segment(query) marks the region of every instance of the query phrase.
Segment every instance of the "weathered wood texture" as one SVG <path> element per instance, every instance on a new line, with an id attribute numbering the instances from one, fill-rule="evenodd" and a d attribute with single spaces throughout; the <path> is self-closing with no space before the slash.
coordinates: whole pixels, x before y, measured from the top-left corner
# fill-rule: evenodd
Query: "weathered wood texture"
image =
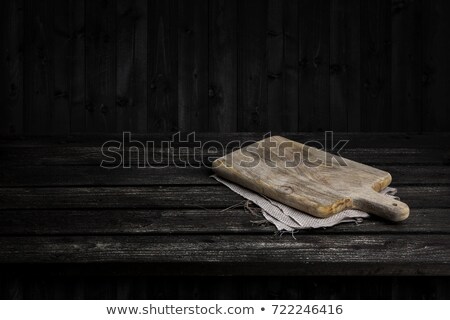
<path id="1" fill-rule="evenodd" d="M 200 275 L 225 275 L 229 274 L 246 275 L 297 275 L 301 273 L 313 275 L 374 275 L 379 274 L 402 275 L 416 275 L 425 274 L 448 275 L 450 267 L 449 257 L 448 235 L 386 235 L 382 237 L 375 235 L 365 235 L 363 242 L 360 235 L 347 235 L 324 237 L 320 235 L 300 235 L 298 241 L 288 237 L 257 235 L 228 235 L 154 236 L 150 235 L 142 236 L 73 236 L 57 237 L 35 236 L 31 239 L 26 236 L 16 236 L 0 237 L 0 263 L 25 263 L 29 262 L 42 263 L 147 263 L 150 271 L 161 274 L 171 274 L 177 269 L 180 275 L 187 274 Z M 166 266 L 177 263 L 171 268 Z"/>
<path id="2" fill-rule="evenodd" d="M 52 210 L 48 209 L 20 209 L 0 211 L 0 231 L 2 235 L 28 236 L 35 235 L 88 235 L 135 234 L 139 235 L 154 234 L 212 234 L 216 233 L 225 234 L 264 234 L 270 236 L 276 232 L 275 227 L 268 223 L 262 223 L 260 218 L 253 216 L 240 207 L 226 210 L 217 208 L 204 209 L 199 207 L 191 209 L 176 208 L 168 209 L 89 209 L 85 210 L 69 209 Z M 411 218 L 400 224 L 393 224 L 383 220 L 374 218 L 366 221 L 361 225 L 357 226 L 353 224 L 342 224 L 332 228 L 315 230 L 313 234 L 357 234 L 362 236 L 368 234 L 450 234 L 450 217 L 448 208 L 419 208 L 413 207 Z M 298 238 L 305 234 L 311 234 L 311 230 L 298 233 Z"/>
<path id="3" fill-rule="evenodd" d="M 301 0 L 299 5 L 299 94 L 298 131 L 321 131 L 330 129 L 330 63 L 330 3 L 326 0 Z"/>
<path id="4" fill-rule="evenodd" d="M 148 96 L 148 124 L 147 128 L 149 132 L 172 131 L 177 131 L 178 127 L 177 100 L 178 96 L 178 43 L 177 32 L 178 28 L 177 23 L 177 1 L 173 0 L 163 1 L 153 0 L 149 2 L 148 35 L 149 77 Z"/>
<path id="5" fill-rule="evenodd" d="M 238 89 L 236 80 L 237 74 L 237 23 L 238 3 L 244 3 L 234 0 L 215 0 L 209 2 L 209 13 L 208 26 L 202 26 L 208 29 L 209 70 L 208 91 L 209 102 L 208 115 L 208 131 L 233 132 L 237 130 L 237 95 Z"/>
<path id="6" fill-rule="evenodd" d="M 275 228 L 244 210 L 242 198 L 210 178 L 211 170 L 203 166 L 199 168 L 182 168 L 175 165 L 137 168 L 137 161 L 132 161 L 131 168 L 107 169 L 98 167 L 102 157 L 99 147 L 106 137 L 86 137 L 82 136 L 20 139 L 6 138 L 2 140 L 0 163 L 3 169 L 0 175 L 0 248 L 2 268 L 23 263 L 45 263 L 50 268 L 65 264 L 60 272 L 77 273 L 92 264 L 94 270 L 125 272 L 127 268 L 119 268 L 124 263 L 145 274 L 251 274 L 394 275 L 449 275 L 449 244 L 450 172 L 445 157 L 448 135 L 397 135 L 391 134 L 359 135 L 348 134 L 337 137 L 350 139 L 347 155 L 350 159 L 363 158 L 364 154 L 370 153 L 371 163 L 378 168 L 392 172 L 393 186 L 398 188 L 398 196 L 412 208 L 410 218 L 398 225 L 376 218 L 366 221 L 360 225 L 344 224 L 333 228 L 302 231 L 294 236 L 274 236 Z M 223 144 L 233 140 L 258 139 L 258 134 L 231 134 L 219 136 L 204 134 L 198 136 L 204 142 L 215 138 Z M 320 135 L 304 134 L 289 136 L 300 141 L 321 139 Z M 155 143 L 171 136 L 154 135 Z M 407 166 L 402 163 L 406 153 L 410 160 Z M 137 136 L 135 140 L 144 141 L 148 136 Z M 218 157 L 219 153 L 211 153 L 212 158 Z"/>
<path id="7" fill-rule="evenodd" d="M 117 89 L 116 94 L 117 98 L 117 131 L 126 131 L 145 132 L 147 129 L 147 94 L 148 60 L 147 56 L 148 42 L 148 3 L 144 0 L 117 0 L 117 26 L 116 39 L 117 43 L 116 82 Z"/>
<path id="8" fill-rule="evenodd" d="M 267 25 L 267 1 L 262 1 L 252 0 L 250 1 L 240 2 L 239 13 L 239 38 L 238 53 L 239 57 L 238 74 L 238 84 L 239 88 L 238 103 L 238 131 L 263 131 L 267 130 L 269 125 L 267 100 L 268 90 L 267 88 L 268 74 L 267 66 L 265 62 L 267 53 L 266 49 Z"/>
<path id="9" fill-rule="evenodd" d="M 337 131 L 407 131 L 411 132 L 448 131 L 448 84 L 450 77 L 448 57 L 450 50 L 446 38 L 450 30 L 448 19 L 450 8 L 446 0 L 424 1 L 373 0 L 368 2 L 333 0 L 233 1 L 213 0 L 127 1 L 10 0 L 2 2 L 1 59 L 1 134 L 29 133 L 118 132 L 125 130 L 136 132 L 208 131 L 216 132 L 251 131 L 315 131 L 329 129 Z"/>
<path id="10" fill-rule="evenodd" d="M 360 82 L 361 68 L 361 31 L 360 26 L 361 22 L 360 11 L 363 4 L 358 0 L 331 0 L 330 8 L 331 12 L 330 23 L 330 106 L 331 128 L 336 131 L 361 131 L 361 112 L 360 108 L 361 90 Z"/>
<path id="11" fill-rule="evenodd" d="M 73 187 L 57 188 L 53 187 L 31 188 L 0 188 L 0 209 L 51 209 L 78 208 L 82 209 L 101 208 L 119 209 L 130 208 L 199 208 L 197 207 L 225 208 L 241 202 L 242 198 L 234 193 L 220 186 L 180 186 L 116 187 Z M 450 206 L 450 198 L 446 195 L 450 194 L 450 187 L 446 186 L 419 187 L 415 186 L 404 186 L 401 193 L 402 199 L 413 207 L 425 207 L 429 197 L 433 197 L 433 207 L 444 208 Z"/>
<path id="12" fill-rule="evenodd" d="M 117 58 L 116 51 L 117 47 L 116 34 L 117 29 L 116 8 L 116 1 L 110 1 L 94 0 L 85 2 L 85 39 L 86 87 L 86 130 L 92 132 L 112 132 L 117 131 L 117 121 L 116 88 L 117 78 L 116 68 Z"/>
<path id="13" fill-rule="evenodd" d="M 391 104 L 391 43 L 391 1 L 381 0 L 374 0 L 361 5 L 361 88 L 361 114 L 363 115 L 361 125 L 361 130 L 370 132 L 375 131 L 385 131 L 396 127 L 386 115 L 396 107 Z"/>
<path id="14" fill-rule="evenodd" d="M 178 17 L 179 21 L 178 42 L 179 46 L 178 51 L 179 76 L 178 87 L 178 102 L 179 128 L 182 131 L 189 132 L 194 130 L 200 132 L 209 130 L 209 114 L 208 103 L 209 99 L 208 90 L 208 55 L 209 51 L 208 44 L 208 26 L 208 0 L 194 0 L 192 1 L 179 1 L 178 6 Z"/>
<path id="15" fill-rule="evenodd" d="M 450 62 L 446 53 L 450 46 L 449 42 L 445 40 L 450 29 L 450 21 L 445 17 L 450 10 L 450 5 L 449 1 L 437 0 L 435 1 L 424 1 L 421 9 L 421 14 L 415 17 L 421 17 L 422 28 L 420 30 L 421 48 L 423 49 L 421 66 L 422 68 L 422 95 L 421 114 L 423 118 L 423 128 L 426 130 L 448 130 L 449 108 L 448 102 L 450 97 L 450 92 L 444 83 L 448 83 L 448 76 L 450 73 Z M 426 106 L 436 105 L 434 109 Z M 443 82 L 442 83 L 442 79 L 447 79 Z M 439 105 L 435 103 L 439 101 Z"/>
<path id="16" fill-rule="evenodd" d="M 24 41 L 23 26 L 24 20 L 23 11 L 24 5 L 23 1 L 10 0 L 1 2 L 1 40 L 0 73 L 1 110 L 0 133 L 5 134 L 14 134 L 23 132 L 24 104 L 23 81 L 24 83 L 23 66 L 24 60 L 23 51 Z"/>
<path id="17" fill-rule="evenodd" d="M 26 165 L 22 163 L 20 166 L 9 166 L 0 172 L 0 186 L 5 187 L 48 187 L 67 186 L 70 181 L 70 186 L 85 186 L 94 183 L 98 186 L 142 186 L 165 185 L 188 185 L 192 184 L 211 185 L 219 185 L 217 181 L 208 177 L 211 172 L 208 168 L 193 168 L 189 167 L 183 168 L 172 166 L 163 168 L 159 167 L 132 168 L 118 168 L 114 170 L 114 176 L 110 177 L 107 170 L 98 166 L 89 166 L 77 164 L 71 165 L 69 171 L 67 166 L 56 164 L 51 166 L 41 165 Z M 428 186 L 444 185 L 450 181 L 450 166 L 431 165 L 427 166 L 421 165 L 417 166 L 385 165 L 376 164 L 373 166 L 390 173 L 393 177 L 393 186 L 402 186 L 423 184 L 426 180 Z M 410 174 L 414 170 L 414 175 Z"/>
<path id="18" fill-rule="evenodd" d="M 317 217 L 326 218 L 350 208 L 361 210 L 384 218 L 393 221 L 403 221 L 409 216 L 409 208 L 405 203 L 377 194 L 391 184 L 392 178 L 389 173 L 306 145 L 280 136 L 269 137 L 237 150 L 215 160 L 212 164 L 212 169 L 220 176 L 284 204 Z"/>
<path id="19" fill-rule="evenodd" d="M 24 147 L 19 150 L 15 153 L 6 153 L 0 154 L 0 159 L 6 164 L 13 166 L 19 166 L 23 165 L 27 158 L 35 161 L 33 165 L 56 165 L 60 164 L 75 165 L 99 165 L 103 158 L 100 152 L 101 147 L 62 147 L 58 149 L 51 147 L 34 148 Z M 450 159 L 448 154 L 441 150 L 437 149 L 424 150 L 422 149 L 408 149 L 404 148 L 398 149 L 359 148 L 361 149 L 351 149 L 341 152 L 341 155 L 356 161 L 372 165 L 389 165 L 393 164 L 400 165 L 436 165 L 448 163 Z M 184 163 L 198 164 L 199 159 L 205 164 L 210 164 L 215 157 L 222 156 L 224 152 L 209 152 L 201 156 L 194 157 L 193 148 L 186 150 L 171 150 L 164 148 L 148 154 L 145 159 L 143 150 L 138 155 L 137 151 L 125 152 L 127 156 L 122 162 L 126 165 L 150 165 L 155 166 L 169 164 L 175 164 L 180 165 Z M 377 158 L 372 157 L 374 152 L 380 153 Z"/>
<path id="20" fill-rule="evenodd" d="M 138 167 L 137 152 L 130 160 L 131 168 L 105 169 L 98 166 L 102 158 L 100 148 L 104 141 L 121 136 L 65 136 L 18 138 L 4 136 L 0 141 L 0 237 L 0 298 L 102 298 L 248 298 L 449 298 L 449 292 L 450 176 L 448 156 L 449 135 L 365 134 L 339 134 L 334 139 L 350 139 L 342 154 L 353 160 L 365 161 L 392 174 L 394 187 L 398 187 L 398 194 L 411 208 L 411 217 L 398 225 L 375 217 L 359 225 L 347 224 L 320 230 L 306 230 L 293 235 L 278 236 L 273 226 L 243 209 L 243 199 L 209 177 L 211 170 L 203 166 L 198 168 L 178 167 L 180 160 L 167 167 L 157 166 Z M 203 143 L 213 139 L 225 145 L 231 141 L 260 140 L 261 134 L 244 133 L 240 134 L 200 134 L 196 137 Z M 166 134 L 136 135 L 135 141 L 155 140 L 155 145 L 172 137 Z M 289 138 L 299 141 L 317 140 L 323 144 L 323 136 L 315 134 L 290 134 Z M 186 150 L 176 149 L 172 153 L 194 159 Z M 345 278 L 330 277 L 320 278 L 313 275 L 353 275 Z M 205 157 L 217 158 L 221 152 L 209 152 Z M 308 275 L 308 277 L 274 277 L 278 275 Z M 205 275 L 231 275 L 235 276 L 209 278 Z M 406 275 L 428 275 L 428 277 L 403 277 Z M 149 277 L 164 274 L 178 277 Z M 192 152 L 195 144 L 190 141 L 188 146 Z M 361 278 L 355 275 L 378 275 Z M 402 275 L 387 278 L 379 275 Z M 235 275 L 252 275 L 244 278 Z"/>

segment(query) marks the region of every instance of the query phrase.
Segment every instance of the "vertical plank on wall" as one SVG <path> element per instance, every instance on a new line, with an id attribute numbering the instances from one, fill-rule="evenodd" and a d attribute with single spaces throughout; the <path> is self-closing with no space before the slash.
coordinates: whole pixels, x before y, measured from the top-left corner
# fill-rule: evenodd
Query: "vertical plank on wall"
<path id="1" fill-rule="evenodd" d="M 26 24 L 25 39 L 25 59 L 26 67 L 24 71 L 25 77 L 24 91 L 25 103 L 25 121 L 26 131 L 33 133 L 68 133 L 70 129 L 70 84 L 71 66 L 70 62 L 72 34 L 70 28 L 70 5 L 68 0 L 62 1 L 49 0 L 38 3 L 28 0 L 25 7 Z"/>
<path id="2" fill-rule="evenodd" d="M 68 0 L 69 12 L 68 21 L 70 38 L 69 45 L 69 52 L 68 56 L 69 62 L 69 94 L 70 116 L 70 132 L 86 132 L 86 112 L 87 112 L 85 103 L 86 77 L 85 52 L 85 1 L 81 0 Z"/>
<path id="3" fill-rule="evenodd" d="M 42 133 L 51 132 L 52 126 L 52 120 L 54 85 L 54 69 L 52 56 L 53 40 L 52 24 L 53 8 L 50 0 L 40 1 L 25 0 L 24 9 L 24 18 L 26 22 L 24 25 L 24 36 L 25 40 L 24 49 L 24 90 L 24 131 L 31 133 Z"/>
<path id="4" fill-rule="evenodd" d="M 116 37 L 117 45 L 117 70 L 116 76 L 117 94 L 116 98 L 117 108 L 117 131 L 147 132 L 147 92 L 148 88 L 147 79 L 147 43 L 148 21 L 148 9 L 146 0 L 117 0 L 117 32 Z"/>
<path id="5" fill-rule="evenodd" d="M 267 1 L 250 0 L 238 2 L 239 31 L 238 35 L 239 39 L 238 44 L 238 100 L 239 114 L 238 123 L 238 131 L 263 131 L 268 130 L 267 91 L 267 74 L 266 51 Z"/>
<path id="6" fill-rule="evenodd" d="M 294 132 L 298 130 L 298 105 L 299 101 L 298 96 L 298 71 L 299 43 L 298 12 L 298 0 L 284 0 L 283 14 L 284 46 L 283 80 L 284 97 L 283 104 L 282 123 L 281 130 Z"/>
<path id="7" fill-rule="evenodd" d="M 393 0 L 392 5 L 392 75 L 391 79 L 392 105 L 392 131 L 420 131 L 421 127 L 422 79 L 422 70 L 421 25 L 421 10 L 420 1 L 401 2 L 397 0 Z"/>
<path id="8" fill-rule="evenodd" d="M 423 1 L 422 7 L 423 15 L 426 19 L 424 22 L 422 38 L 424 51 L 423 56 L 424 64 L 422 77 L 423 85 L 423 96 L 422 125 L 424 131 L 444 131 L 449 132 L 450 104 L 449 76 L 450 74 L 450 61 L 449 57 L 450 45 L 448 38 L 450 34 L 450 2 L 443 0 L 437 0 L 435 1 Z"/>
<path id="9" fill-rule="evenodd" d="M 237 34 L 237 0 L 214 0 L 209 2 L 209 84 L 208 88 L 209 104 L 209 131 L 214 132 L 231 132 L 236 131 L 237 127 Z"/>
<path id="10" fill-rule="evenodd" d="M 1 49 L 0 64 L 1 91 L 0 126 L 0 133 L 5 134 L 20 134 L 23 130 L 23 0 L 7 0 L 1 2 L 0 6 L 1 16 L 1 39 L 0 45 Z"/>
<path id="11" fill-rule="evenodd" d="M 179 71 L 178 104 L 179 126 L 181 131 L 208 131 L 208 123 L 209 119 L 208 108 L 208 0 L 179 0 L 178 8 L 179 31 L 178 40 L 179 50 L 178 55 Z"/>
<path id="12" fill-rule="evenodd" d="M 283 11 L 283 2 L 278 0 L 267 0 L 267 30 L 266 34 L 267 68 L 267 115 L 270 120 L 268 127 L 268 129 L 276 131 L 282 131 L 282 118 L 284 118 L 286 113 L 284 100 L 283 97 L 283 59 L 284 48 Z"/>
<path id="13" fill-rule="evenodd" d="M 54 100 L 52 114 L 52 133 L 68 133 L 70 130 L 70 117 L 69 94 L 69 70 L 70 66 L 68 58 L 70 54 L 70 32 L 68 23 L 70 11 L 69 12 L 68 0 L 52 0 L 51 5 L 54 11 L 50 18 L 54 22 L 51 31 L 53 34 L 53 45 L 51 59 L 53 59 L 54 81 L 54 88 L 52 94 Z"/>
<path id="14" fill-rule="evenodd" d="M 360 131 L 360 0 L 331 0 L 331 6 L 330 33 L 330 111 L 331 129 L 337 131 Z"/>
<path id="15" fill-rule="evenodd" d="M 116 1 L 90 0 L 86 2 L 86 97 L 86 128 L 88 132 L 114 132 L 116 129 L 116 62 L 115 37 L 116 28 Z"/>
<path id="16" fill-rule="evenodd" d="M 277 1 L 279 0 L 268 0 L 267 51 L 268 93 L 268 103 L 267 107 L 270 124 L 268 129 L 276 131 L 292 132 L 297 131 L 298 125 L 298 15 L 298 6 L 297 1 L 291 0 Z"/>
<path id="17" fill-rule="evenodd" d="M 373 0 L 361 5 L 361 83 L 362 87 L 361 94 L 361 127 L 362 131 L 386 131 L 392 129 L 391 118 L 391 29 L 391 2 L 388 0 Z"/>
<path id="18" fill-rule="evenodd" d="M 153 0 L 149 2 L 149 30 L 148 34 L 149 76 L 149 89 L 148 93 L 149 97 L 148 114 L 148 131 L 155 132 L 166 131 L 166 132 L 178 130 L 178 104 L 177 100 L 178 90 L 178 71 L 177 18 L 177 4 L 176 0 L 159 1 L 160 0 Z"/>
<path id="19" fill-rule="evenodd" d="M 330 48 L 330 9 L 329 2 L 324 0 L 303 0 L 299 2 L 299 120 L 299 131 L 320 131 L 330 129 L 330 83 L 329 70 Z"/>

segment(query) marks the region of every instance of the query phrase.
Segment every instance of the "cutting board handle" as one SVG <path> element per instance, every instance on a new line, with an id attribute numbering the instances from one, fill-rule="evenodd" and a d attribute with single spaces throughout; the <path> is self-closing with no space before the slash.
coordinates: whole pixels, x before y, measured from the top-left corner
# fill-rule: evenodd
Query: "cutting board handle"
<path id="1" fill-rule="evenodd" d="M 389 197 L 370 189 L 366 192 L 362 193 L 358 198 L 354 199 L 354 206 L 358 209 L 381 217 L 393 221 L 401 221 L 406 219 L 409 215 L 409 209 L 408 205 L 402 202 Z"/>

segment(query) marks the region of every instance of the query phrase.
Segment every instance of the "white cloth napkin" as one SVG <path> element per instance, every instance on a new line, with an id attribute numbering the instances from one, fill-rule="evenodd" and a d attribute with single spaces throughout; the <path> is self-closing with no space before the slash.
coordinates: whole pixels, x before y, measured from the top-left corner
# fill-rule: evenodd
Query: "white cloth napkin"
<path id="1" fill-rule="evenodd" d="M 275 225 L 279 231 L 288 231 L 290 232 L 301 229 L 318 228 L 330 227 L 345 222 L 350 222 L 361 223 L 363 219 L 371 216 L 367 213 L 359 210 L 349 209 L 342 211 L 328 218 L 317 218 L 259 194 L 255 192 L 229 181 L 215 175 L 210 176 L 229 188 L 236 193 L 249 200 L 261 208 L 263 216 L 270 222 Z M 398 191 L 394 188 L 388 187 L 383 190 L 380 193 L 392 198 L 399 198 L 393 195 Z"/>

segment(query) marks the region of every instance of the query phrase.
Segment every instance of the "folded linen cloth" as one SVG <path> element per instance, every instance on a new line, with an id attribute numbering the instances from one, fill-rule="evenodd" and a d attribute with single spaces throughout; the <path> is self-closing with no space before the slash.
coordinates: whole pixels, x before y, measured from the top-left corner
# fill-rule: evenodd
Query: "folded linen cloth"
<path id="1" fill-rule="evenodd" d="M 288 206 L 257 193 L 216 175 L 210 176 L 223 184 L 236 193 L 249 200 L 261 208 L 263 216 L 270 222 L 280 231 L 288 231 L 290 232 L 301 229 L 320 228 L 330 227 L 341 223 L 350 222 L 361 223 L 362 219 L 371 217 L 368 213 L 354 209 L 348 209 L 340 212 L 327 218 L 318 218 Z M 397 189 L 388 187 L 383 190 L 380 193 L 392 198 L 399 199 L 395 195 Z"/>

